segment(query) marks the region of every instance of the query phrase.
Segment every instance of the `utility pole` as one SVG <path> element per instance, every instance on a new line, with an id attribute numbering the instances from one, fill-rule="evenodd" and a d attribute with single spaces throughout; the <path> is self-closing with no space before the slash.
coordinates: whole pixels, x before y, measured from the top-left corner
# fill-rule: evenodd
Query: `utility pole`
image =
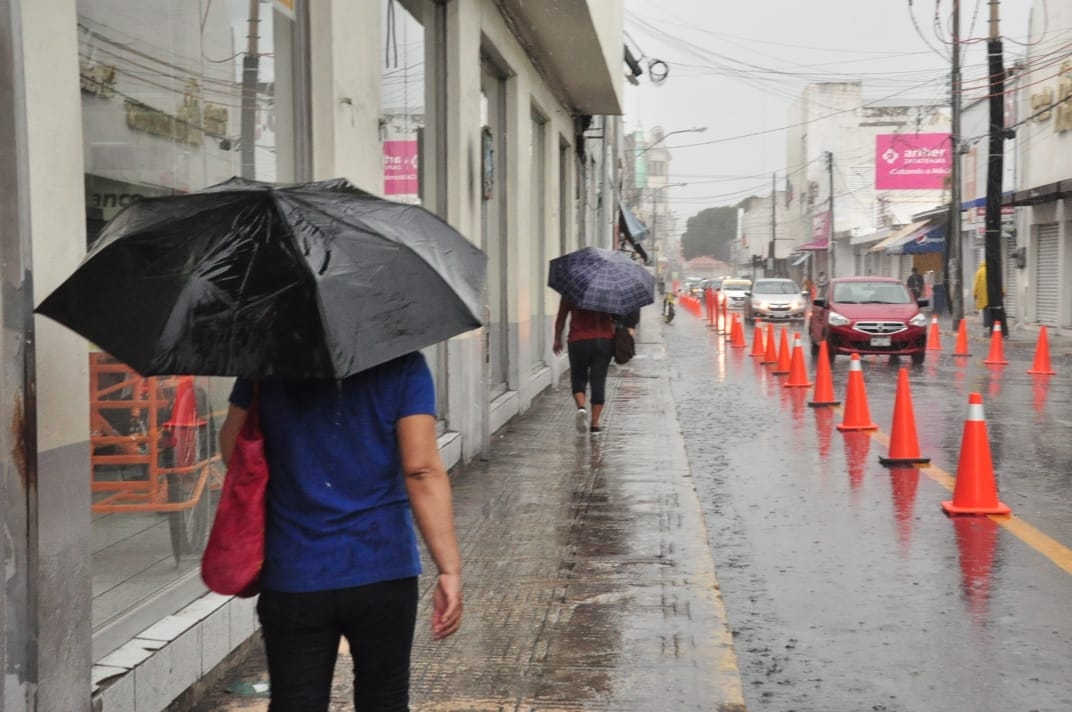
<path id="1" fill-rule="evenodd" d="M 990 29 L 988 42 L 989 96 L 989 148 L 985 224 L 985 260 L 987 267 L 987 300 L 989 313 L 994 324 L 1000 324 L 1004 336 L 1009 333 L 1004 308 L 1002 237 L 1001 223 L 1003 158 L 1006 133 L 1004 114 L 1004 79 L 1003 52 L 999 29 L 999 0 L 989 0 L 990 16 Z"/>
<path id="2" fill-rule="evenodd" d="M 771 214 L 771 238 L 769 247 L 768 256 L 772 261 L 771 264 L 773 265 L 776 258 L 776 242 L 777 238 L 776 233 L 776 174 L 772 172 Z"/>
<path id="3" fill-rule="evenodd" d="M 951 312 L 953 328 L 957 328 L 964 315 L 962 280 L 961 185 L 961 154 L 960 150 L 961 134 L 961 80 L 960 57 L 960 0 L 953 0 L 951 90 L 951 128 L 950 145 L 952 152 L 949 227 L 945 271 L 945 281 Z"/>
<path id="4" fill-rule="evenodd" d="M 241 104 L 241 135 L 240 139 L 241 177 L 252 180 L 256 179 L 255 159 L 256 137 L 256 119 L 258 88 L 259 58 L 258 38 L 259 34 L 259 0 L 250 0 L 248 22 L 247 51 L 243 59 L 243 74 Z"/>
<path id="5" fill-rule="evenodd" d="M 826 151 L 826 160 L 828 175 L 829 199 L 829 211 L 828 215 L 829 227 L 828 250 L 828 265 L 829 273 L 828 278 L 832 279 L 836 276 L 834 240 L 835 232 L 835 205 L 834 184 L 833 151 Z"/>

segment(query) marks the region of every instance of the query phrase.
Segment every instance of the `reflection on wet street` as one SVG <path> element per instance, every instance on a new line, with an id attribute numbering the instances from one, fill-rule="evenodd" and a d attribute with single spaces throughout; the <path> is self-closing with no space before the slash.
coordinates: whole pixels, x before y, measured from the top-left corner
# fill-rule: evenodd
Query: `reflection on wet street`
<path id="1" fill-rule="evenodd" d="M 953 357 L 951 340 L 916 367 L 904 360 L 866 356 L 860 362 L 873 431 L 840 429 L 847 407 L 805 407 L 759 357 L 737 358 L 721 335 L 695 318 L 662 329 L 675 370 L 674 388 L 689 458 L 710 529 L 713 553 L 737 650 L 748 708 L 816 712 L 967 710 L 1034 710 L 1054 712 L 1072 709 L 1072 621 L 1068 603 L 1072 589 L 1072 497 L 1072 445 L 1067 438 L 1072 387 L 1067 375 L 1031 375 L 1033 349 L 1023 344 L 1006 343 L 1007 365 L 986 364 L 988 342 L 973 339 L 971 357 Z M 981 394 L 995 487 L 1013 517 L 946 516 L 939 503 L 952 499 L 972 392 Z M 930 465 L 885 467 L 877 460 L 888 455 L 899 371 L 907 365 L 918 447 Z M 841 355 L 832 362 L 833 389 L 840 400 L 845 400 L 850 360 Z M 809 357 L 808 373 L 816 375 L 816 356 Z"/>

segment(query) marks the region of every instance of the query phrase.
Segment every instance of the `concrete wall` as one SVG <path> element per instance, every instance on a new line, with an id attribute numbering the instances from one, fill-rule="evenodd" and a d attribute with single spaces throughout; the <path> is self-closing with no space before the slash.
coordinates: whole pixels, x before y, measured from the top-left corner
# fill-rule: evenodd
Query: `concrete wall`
<path id="1" fill-rule="evenodd" d="M 86 342 L 48 319 L 36 318 L 37 464 L 36 502 L 30 502 L 37 526 L 29 541 L 30 576 L 36 589 L 37 648 L 36 652 L 37 710 L 83 710 L 88 708 L 90 648 L 90 607 L 89 488 L 88 449 L 84 444 L 89 428 L 85 398 L 71 395 L 88 393 Z M 82 139 L 75 1 L 71 0 L 46 0 L 21 4 L 23 61 L 27 123 L 29 222 L 33 251 L 34 302 L 38 302 L 76 267 L 84 253 L 85 216 L 81 198 L 83 194 Z"/>

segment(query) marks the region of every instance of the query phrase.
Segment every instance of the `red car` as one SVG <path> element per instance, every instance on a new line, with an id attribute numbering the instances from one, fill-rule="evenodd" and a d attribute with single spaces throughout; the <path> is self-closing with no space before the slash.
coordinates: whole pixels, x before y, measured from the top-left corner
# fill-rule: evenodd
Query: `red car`
<path id="1" fill-rule="evenodd" d="M 911 356 L 913 364 L 920 364 L 925 360 L 928 318 L 920 309 L 930 303 L 925 299 L 915 300 L 904 284 L 895 278 L 869 276 L 834 278 L 821 288 L 812 303 L 812 313 L 809 325 L 809 334 L 813 354 L 819 351 L 821 341 L 826 341 L 831 360 L 838 354 L 878 354 Z"/>

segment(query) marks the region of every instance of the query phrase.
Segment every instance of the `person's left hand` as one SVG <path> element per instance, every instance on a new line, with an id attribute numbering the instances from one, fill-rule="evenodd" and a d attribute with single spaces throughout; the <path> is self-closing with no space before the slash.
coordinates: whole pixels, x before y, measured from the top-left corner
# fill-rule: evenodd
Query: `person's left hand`
<path id="1" fill-rule="evenodd" d="M 560 338 L 556 338 L 553 343 L 553 352 L 556 356 L 561 354 L 563 350 L 562 342 Z"/>

